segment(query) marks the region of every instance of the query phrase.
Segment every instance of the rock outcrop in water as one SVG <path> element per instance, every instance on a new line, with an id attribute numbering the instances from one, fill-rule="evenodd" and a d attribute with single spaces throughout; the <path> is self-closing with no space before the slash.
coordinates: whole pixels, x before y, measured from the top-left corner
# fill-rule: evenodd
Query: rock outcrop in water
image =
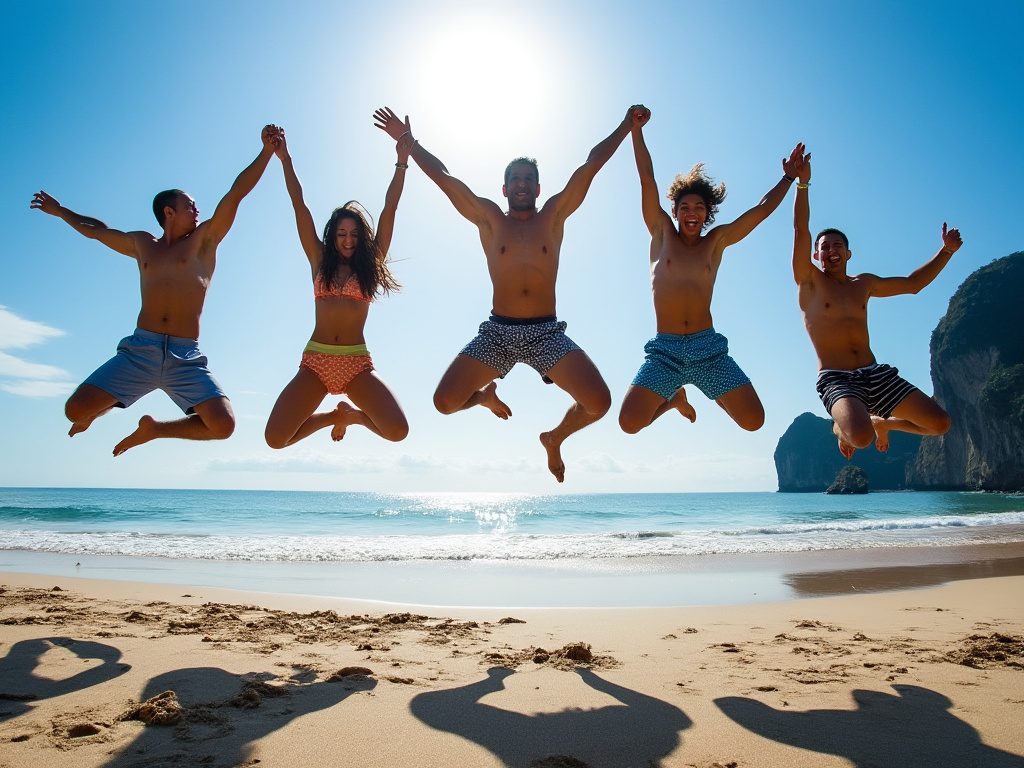
<path id="1" fill-rule="evenodd" d="M 931 340 L 931 370 L 936 399 L 952 416 L 952 427 L 945 436 L 924 438 L 916 462 L 910 469 L 910 479 L 915 488 L 1024 491 L 1024 251 L 997 260 L 973 273 L 952 296 L 947 313 L 934 331 Z"/>
<path id="2" fill-rule="evenodd" d="M 931 339 L 931 368 L 935 398 L 951 414 L 952 426 L 946 436 L 922 438 L 904 433 L 890 432 L 890 451 L 881 454 L 873 448 L 856 451 L 851 464 L 864 469 L 873 490 L 1024 490 L 1024 251 L 997 260 L 973 273 L 957 290 Z M 780 492 L 825 491 L 847 463 L 838 452 L 830 421 L 807 413 L 797 417 L 779 441 L 775 456 Z"/>
<path id="3" fill-rule="evenodd" d="M 846 495 L 859 494 L 867 494 L 869 490 L 868 475 L 859 467 L 851 464 L 844 467 L 838 473 L 834 482 L 826 489 L 825 493 Z"/>

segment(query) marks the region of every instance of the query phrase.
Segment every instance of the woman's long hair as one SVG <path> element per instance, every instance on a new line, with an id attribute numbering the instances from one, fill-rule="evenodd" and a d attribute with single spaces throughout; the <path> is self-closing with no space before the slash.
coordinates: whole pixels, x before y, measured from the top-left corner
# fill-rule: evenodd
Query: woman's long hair
<path id="1" fill-rule="evenodd" d="M 388 254 L 381 251 L 376 241 L 371 216 L 359 203 L 353 200 L 334 210 L 323 231 L 323 249 L 318 275 L 323 284 L 330 290 L 334 290 L 339 268 L 344 261 L 348 261 L 358 280 L 362 294 L 369 299 L 380 293 L 386 294 L 401 288 L 387 267 Z M 336 245 L 336 233 L 338 224 L 343 218 L 356 221 L 358 232 L 358 241 L 355 252 L 351 259 L 347 260 L 338 252 Z"/>

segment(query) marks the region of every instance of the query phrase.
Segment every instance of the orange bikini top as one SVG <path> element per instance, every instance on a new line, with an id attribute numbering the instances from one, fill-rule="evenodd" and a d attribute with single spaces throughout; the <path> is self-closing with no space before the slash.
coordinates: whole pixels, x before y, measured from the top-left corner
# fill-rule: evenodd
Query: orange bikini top
<path id="1" fill-rule="evenodd" d="M 331 297 L 340 297 L 358 300 L 372 303 L 372 299 L 363 295 L 358 279 L 355 273 L 351 274 L 341 287 L 340 290 L 336 287 L 328 287 L 324 282 L 319 271 L 314 280 L 314 294 L 315 300 Z"/>

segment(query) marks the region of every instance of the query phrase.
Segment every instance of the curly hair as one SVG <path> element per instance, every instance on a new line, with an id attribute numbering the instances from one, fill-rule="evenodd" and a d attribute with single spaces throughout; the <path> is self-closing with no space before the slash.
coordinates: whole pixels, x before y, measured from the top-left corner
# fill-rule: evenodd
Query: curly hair
<path id="1" fill-rule="evenodd" d="M 371 216 L 357 201 L 353 200 L 334 210 L 323 231 L 323 249 L 318 274 L 326 287 L 334 289 L 338 271 L 345 259 L 338 251 L 336 245 L 336 231 L 341 220 L 350 219 L 356 221 L 358 232 L 358 241 L 354 255 L 349 262 L 357 278 L 362 293 L 367 299 L 379 294 L 399 290 L 401 286 L 390 273 L 387 263 L 389 259 L 388 254 L 381 251 L 376 241 Z"/>
<path id="2" fill-rule="evenodd" d="M 667 197 L 673 201 L 673 213 L 675 213 L 679 200 L 684 196 L 690 194 L 698 194 L 703 200 L 707 210 L 707 216 L 702 229 L 713 224 L 719 206 L 724 200 L 726 196 L 726 188 L 724 182 L 714 186 L 714 180 L 704 173 L 704 163 L 697 163 L 687 175 L 677 174 L 674 181 L 668 190 Z"/>
<path id="3" fill-rule="evenodd" d="M 504 173 L 504 182 L 507 186 L 511 170 L 513 166 L 521 164 L 529 165 L 533 167 L 536 179 L 539 183 L 539 172 L 537 160 L 531 157 L 521 156 L 514 159 L 508 163 Z"/>

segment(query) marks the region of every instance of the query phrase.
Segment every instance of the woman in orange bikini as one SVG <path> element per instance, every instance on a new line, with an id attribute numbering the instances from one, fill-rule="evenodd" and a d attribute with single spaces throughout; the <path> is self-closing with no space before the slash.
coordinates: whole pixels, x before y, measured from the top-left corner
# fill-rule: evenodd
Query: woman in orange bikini
<path id="1" fill-rule="evenodd" d="M 282 129 L 275 152 L 282 163 L 287 188 L 294 210 L 299 238 L 312 270 L 316 311 L 313 334 L 302 355 L 299 371 L 279 396 L 264 431 L 268 446 L 282 449 L 329 425 L 333 440 L 342 440 L 349 425 L 359 424 L 388 440 L 401 441 L 408 433 L 408 422 L 395 396 L 375 372 L 362 334 L 370 305 L 376 295 L 400 288 L 387 267 L 388 254 L 398 203 L 402 193 L 409 154 L 415 144 L 409 133 L 398 142 L 395 174 L 388 189 L 375 235 L 367 213 L 353 200 L 334 211 L 319 240 L 312 216 L 304 202 L 301 185 L 295 174 Z M 341 400 L 333 411 L 315 412 L 327 394 L 346 394 L 353 404 Z"/>

